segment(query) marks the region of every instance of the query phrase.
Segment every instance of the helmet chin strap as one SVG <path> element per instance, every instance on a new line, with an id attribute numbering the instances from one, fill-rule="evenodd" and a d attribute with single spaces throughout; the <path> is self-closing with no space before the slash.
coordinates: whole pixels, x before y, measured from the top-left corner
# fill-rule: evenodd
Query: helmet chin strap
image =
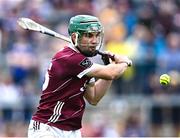
<path id="1" fill-rule="evenodd" d="M 78 35 L 79 34 L 75 33 L 75 47 L 79 46 L 78 45 Z"/>
<path id="2" fill-rule="evenodd" d="M 77 47 L 78 43 L 77 44 L 78 39 L 78 35 L 79 34 L 75 33 L 75 42 L 72 41 L 72 36 L 70 37 L 71 39 L 71 44 L 75 47 Z"/>

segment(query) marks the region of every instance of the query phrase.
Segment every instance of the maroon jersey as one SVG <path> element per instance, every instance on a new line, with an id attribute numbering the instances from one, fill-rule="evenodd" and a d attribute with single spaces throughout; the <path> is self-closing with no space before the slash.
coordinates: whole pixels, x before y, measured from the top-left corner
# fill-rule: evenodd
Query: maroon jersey
<path id="1" fill-rule="evenodd" d="M 91 69 L 92 63 L 89 59 L 80 53 L 69 47 L 65 47 L 65 48 L 57 53 L 53 58 L 50 66 L 46 75 L 46 79 L 44 84 L 42 93 L 39 105 L 37 108 L 37 112 L 33 115 L 32 119 L 58 128 L 64 130 L 76 130 L 81 128 L 82 117 L 85 107 L 85 102 L 83 97 L 85 90 L 85 85 L 92 79 L 84 75 Z"/>

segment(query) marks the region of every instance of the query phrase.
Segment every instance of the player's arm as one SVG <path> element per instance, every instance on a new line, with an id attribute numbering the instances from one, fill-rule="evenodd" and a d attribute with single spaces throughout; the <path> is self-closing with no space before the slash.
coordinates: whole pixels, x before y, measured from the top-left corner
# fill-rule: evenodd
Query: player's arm
<path id="1" fill-rule="evenodd" d="M 87 85 L 87 88 L 84 96 L 89 103 L 93 105 L 97 105 L 97 104 L 102 98 L 105 94 L 106 92 L 110 87 L 113 79 L 116 79 L 120 77 L 124 72 L 127 68 L 128 67 L 128 63 L 132 61 L 127 58 L 117 57 L 116 61 L 116 64 L 112 64 L 106 65 L 107 66 L 95 64 L 93 68 L 90 72 L 85 75 L 98 78 L 100 79 L 93 84 L 91 84 Z"/>
<path id="2" fill-rule="evenodd" d="M 116 63 L 107 65 L 94 64 L 93 65 L 91 69 L 91 71 L 89 71 L 86 75 L 90 77 L 94 77 L 99 79 L 112 80 L 119 78 L 124 72 L 127 68 L 128 67 L 127 63 L 123 62 L 125 63 L 115 64 Z"/>
<path id="3" fill-rule="evenodd" d="M 119 78 L 124 72 L 128 67 L 128 66 L 132 64 L 132 61 L 126 56 L 124 56 L 116 54 L 115 56 L 114 54 L 114 61 L 110 62 L 112 63 L 107 65 L 93 64 L 93 65 L 91 69 L 86 75 L 90 77 L 94 77 L 99 79 L 112 80 Z"/>
<path id="4" fill-rule="evenodd" d="M 108 89 L 110 88 L 112 81 L 113 80 L 106 80 L 100 79 L 94 83 L 91 83 L 87 85 L 86 91 L 84 95 L 85 98 L 88 102 L 89 103 L 92 105 L 97 105 L 97 104 L 102 98 L 105 94 Z"/>
<path id="5" fill-rule="evenodd" d="M 94 84 L 91 83 L 87 85 L 86 91 L 84 96 L 89 103 L 93 105 L 97 105 L 97 104 L 102 98 L 105 94 L 106 92 L 110 87 L 113 79 L 116 79 L 120 77 L 127 68 L 129 66 L 125 63 L 120 63 L 122 64 L 110 64 L 106 66 L 102 65 L 95 64 L 92 70 L 88 73 L 86 74 L 89 76 L 99 78 Z"/>

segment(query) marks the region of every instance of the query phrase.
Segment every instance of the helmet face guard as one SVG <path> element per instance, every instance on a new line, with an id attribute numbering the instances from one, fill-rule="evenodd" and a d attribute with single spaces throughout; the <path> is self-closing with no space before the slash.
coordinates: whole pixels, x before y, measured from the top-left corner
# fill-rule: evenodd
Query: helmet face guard
<path id="1" fill-rule="evenodd" d="M 94 33 L 98 34 L 97 38 L 98 42 L 97 43 L 96 50 L 99 50 L 101 48 L 103 41 L 104 33 L 103 28 L 97 17 L 92 16 L 88 15 L 77 15 L 79 16 L 71 17 L 69 25 L 68 30 L 70 37 L 72 33 L 76 33 L 76 41 L 74 42 L 74 46 L 76 46 L 80 52 L 86 56 L 95 56 L 96 54 L 96 52 L 84 51 L 81 50 L 81 47 L 84 45 L 91 47 L 90 43 L 83 44 L 81 41 L 83 36 L 85 35 L 87 36 L 92 34 L 93 33 Z"/>

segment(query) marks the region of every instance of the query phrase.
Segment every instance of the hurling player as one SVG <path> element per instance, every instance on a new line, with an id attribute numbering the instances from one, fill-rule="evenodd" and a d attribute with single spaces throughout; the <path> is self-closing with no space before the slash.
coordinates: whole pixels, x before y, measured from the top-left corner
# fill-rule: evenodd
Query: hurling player
<path id="1" fill-rule="evenodd" d="M 131 64 L 131 60 L 124 56 L 114 55 L 114 61 L 110 61 L 109 65 L 102 65 L 91 62 L 87 57 L 92 57 L 96 55 L 101 46 L 103 42 L 103 27 L 97 17 L 92 16 L 88 15 L 78 15 L 71 18 L 69 24 L 68 31 L 71 38 L 72 43 L 70 45 L 66 46 L 60 51 L 56 53 L 52 59 L 46 74 L 45 79 L 42 90 L 42 93 L 37 110 L 33 116 L 29 126 L 28 133 L 28 138 L 41 138 L 45 137 L 52 138 L 81 138 L 81 133 L 80 131 L 82 118 L 85 108 L 85 104 L 84 97 L 90 104 L 95 105 L 99 102 L 111 85 L 113 80 L 119 78 L 128 67 L 129 64 Z"/>

